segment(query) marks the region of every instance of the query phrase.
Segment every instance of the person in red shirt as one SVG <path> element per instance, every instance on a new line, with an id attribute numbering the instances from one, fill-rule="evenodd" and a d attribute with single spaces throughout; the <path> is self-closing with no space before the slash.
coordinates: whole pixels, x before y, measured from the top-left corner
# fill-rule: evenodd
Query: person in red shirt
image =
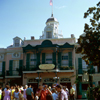
<path id="1" fill-rule="evenodd" d="M 43 86 L 41 86 L 41 90 L 39 92 L 40 100 L 46 100 L 46 96 L 49 94 L 52 95 L 52 93 L 47 87 L 49 86 L 45 85 Z"/>

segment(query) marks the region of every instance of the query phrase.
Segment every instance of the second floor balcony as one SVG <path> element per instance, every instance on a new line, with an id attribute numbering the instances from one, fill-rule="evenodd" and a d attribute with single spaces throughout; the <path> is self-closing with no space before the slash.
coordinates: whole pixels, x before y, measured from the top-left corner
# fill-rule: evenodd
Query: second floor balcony
<path id="1" fill-rule="evenodd" d="M 21 76 L 21 70 L 13 70 L 9 71 L 10 70 L 6 71 L 6 76 Z"/>
<path id="2" fill-rule="evenodd" d="M 90 74 L 94 74 L 98 72 L 95 72 L 95 68 L 90 69 L 86 68 L 82 68 L 80 69 L 79 67 L 78 72 L 78 74 L 83 74 L 84 72 L 88 72 Z"/>

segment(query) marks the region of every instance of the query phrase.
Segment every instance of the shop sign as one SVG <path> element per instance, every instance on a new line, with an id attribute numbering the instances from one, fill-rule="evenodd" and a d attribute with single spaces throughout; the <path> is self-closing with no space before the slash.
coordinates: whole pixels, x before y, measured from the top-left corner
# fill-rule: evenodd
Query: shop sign
<path id="1" fill-rule="evenodd" d="M 41 69 L 46 69 L 44 70 L 50 69 L 54 69 L 55 67 L 55 65 L 53 64 L 43 64 L 39 65 L 40 70 Z"/>

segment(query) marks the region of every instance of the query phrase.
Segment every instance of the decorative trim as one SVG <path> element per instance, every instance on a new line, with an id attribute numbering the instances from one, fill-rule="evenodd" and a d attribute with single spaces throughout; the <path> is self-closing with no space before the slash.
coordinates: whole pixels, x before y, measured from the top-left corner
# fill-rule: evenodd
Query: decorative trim
<path id="1" fill-rule="evenodd" d="M 12 54 L 12 58 L 20 58 L 20 52 L 15 52 L 13 53 Z"/>

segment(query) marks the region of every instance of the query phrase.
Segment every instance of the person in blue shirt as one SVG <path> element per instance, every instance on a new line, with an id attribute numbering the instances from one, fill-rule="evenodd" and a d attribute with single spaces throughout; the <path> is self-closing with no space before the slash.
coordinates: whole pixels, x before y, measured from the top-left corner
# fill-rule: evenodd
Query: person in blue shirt
<path id="1" fill-rule="evenodd" d="M 30 84 L 29 86 L 28 84 L 28 89 L 27 87 L 26 92 L 27 100 L 31 100 L 34 99 L 34 95 L 33 91 Z"/>

